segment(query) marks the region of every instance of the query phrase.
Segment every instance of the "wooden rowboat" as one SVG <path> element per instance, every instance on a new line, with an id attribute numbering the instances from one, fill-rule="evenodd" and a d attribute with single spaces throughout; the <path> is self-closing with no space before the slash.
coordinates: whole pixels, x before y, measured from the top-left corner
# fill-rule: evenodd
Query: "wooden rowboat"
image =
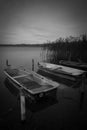
<path id="1" fill-rule="evenodd" d="M 71 61 L 60 60 L 59 63 L 60 64 L 66 66 L 74 67 L 75 68 L 87 71 L 87 63 L 82 63 Z"/>
<path id="2" fill-rule="evenodd" d="M 26 91 L 27 95 L 31 97 L 32 99 L 39 98 L 40 98 L 44 96 L 51 95 L 52 92 L 53 94 L 55 90 L 56 93 L 57 88 L 59 85 L 59 83 L 57 83 L 44 77 L 45 76 L 40 76 L 42 75 L 35 73 L 37 72 L 31 71 L 25 71 L 21 69 L 15 68 L 8 68 L 4 70 L 4 72 L 11 83 L 20 89 L 24 89 L 22 90 Z"/>
<path id="3" fill-rule="evenodd" d="M 49 74 L 50 75 L 56 76 L 57 78 L 58 80 L 58 78 L 63 79 L 64 79 L 65 83 L 66 81 L 65 80 L 72 82 L 73 80 L 73 82 L 77 82 L 77 80 L 81 80 L 83 75 L 85 75 L 85 71 L 77 69 L 74 68 L 61 65 L 51 64 L 52 63 L 39 62 L 38 64 L 39 70 L 43 71 L 44 72 Z"/>

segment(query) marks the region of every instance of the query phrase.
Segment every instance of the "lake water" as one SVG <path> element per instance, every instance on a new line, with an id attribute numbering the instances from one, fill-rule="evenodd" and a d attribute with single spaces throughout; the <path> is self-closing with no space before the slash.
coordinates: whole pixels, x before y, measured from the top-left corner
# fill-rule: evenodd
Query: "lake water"
<path id="1" fill-rule="evenodd" d="M 3 72 L 3 71 L 6 66 L 6 61 L 8 58 L 9 64 L 19 67 L 21 66 L 25 67 L 27 69 L 31 70 L 32 68 L 32 59 L 34 59 L 35 65 L 35 71 L 39 70 L 37 65 L 38 61 L 42 61 L 42 57 L 41 48 L 39 47 L 0 47 L 0 130 L 4 129 L 8 130 L 10 129 L 14 130 L 18 128 L 19 129 L 29 129 L 31 128 L 32 130 L 39 129 L 43 130 L 48 129 L 65 129 L 78 128 L 79 124 L 80 123 L 81 123 L 80 117 L 79 100 L 79 89 L 74 89 L 61 85 L 59 89 L 58 90 L 56 99 L 46 99 L 46 100 L 33 105 L 34 104 L 31 105 L 28 101 L 26 109 L 26 121 L 25 125 L 21 125 L 20 120 L 20 105 L 18 95 L 19 92 L 13 87 L 15 86 L 11 86 L 7 84 L 5 79 L 6 79 L 5 75 Z"/>
<path id="2" fill-rule="evenodd" d="M 11 63 L 11 65 L 19 67 L 22 66 L 27 69 L 31 70 L 32 68 L 32 59 L 34 59 L 34 64 L 35 62 L 34 68 L 36 72 L 37 68 L 37 64 L 39 60 L 40 62 L 41 58 L 41 48 L 39 47 L 0 47 L 0 113 L 1 117 L 0 115 L 1 119 L 0 117 L 1 121 L 2 119 L 7 117 L 4 117 L 8 115 L 7 114 L 11 107 L 12 108 L 14 105 L 14 103 L 17 104 L 16 98 L 14 98 L 14 97 L 9 91 L 6 87 L 4 83 L 5 77 L 5 76 L 3 72 L 6 67 L 6 61 L 7 59 L 10 65 Z"/>

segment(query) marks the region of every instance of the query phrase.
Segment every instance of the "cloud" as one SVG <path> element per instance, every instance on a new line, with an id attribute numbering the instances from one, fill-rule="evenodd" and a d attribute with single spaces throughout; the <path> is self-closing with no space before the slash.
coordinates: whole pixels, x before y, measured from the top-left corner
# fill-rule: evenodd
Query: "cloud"
<path id="1" fill-rule="evenodd" d="M 62 37 L 66 37 L 70 35 L 75 35 L 79 34 L 83 32 L 87 32 L 87 19 L 86 15 L 87 7 L 87 2 L 80 0 L 82 1 L 76 0 L 66 0 L 66 2 L 61 0 L 33 0 L 1 0 L 0 3 L 0 40 L 4 42 L 2 43 L 16 43 L 27 42 L 27 43 L 31 42 L 32 44 L 36 42 L 41 42 L 41 43 L 48 40 L 55 40 L 59 38 L 60 36 Z"/>

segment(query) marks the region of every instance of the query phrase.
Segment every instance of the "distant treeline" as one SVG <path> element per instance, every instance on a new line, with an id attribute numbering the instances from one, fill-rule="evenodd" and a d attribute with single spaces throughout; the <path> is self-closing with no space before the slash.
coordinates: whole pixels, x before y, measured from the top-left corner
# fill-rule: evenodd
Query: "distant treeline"
<path id="1" fill-rule="evenodd" d="M 12 46 L 17 47 L 43 47 L 43 44 L 0 44 L 0 46 L 11 46 L 14 47 Z"/>
<path id="2" fill-rule="evenodd" d="M 61 60 L 69 60 L 77 62 L 86 62 L 87 64 L 87 37 L 86 35 L 82 35 L 78 37 L 73 37 L 71 36 L 64 39 L 62 38 L 60 38 L 55 41 L 46 43 L 46 45 L 45 43 L 42 50 L 43 60 L 45 61 L 53 63 L 57 63 Z"/>

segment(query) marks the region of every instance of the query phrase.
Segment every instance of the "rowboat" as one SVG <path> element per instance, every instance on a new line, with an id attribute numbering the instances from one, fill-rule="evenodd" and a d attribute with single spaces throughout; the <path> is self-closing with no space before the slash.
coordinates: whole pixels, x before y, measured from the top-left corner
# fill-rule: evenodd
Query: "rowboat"
<path id="1" fill-rule="evenodd" d="M 71 61 L 60 60 L 59 63 L 59 64 L 72 67 L 83 70 L 87 71 L 87 63 L 82 63 Z"/>
<path id="2" fill-rule="evenodd" d="M 49 74 L 48 77 L 50 74 L 51 78 L 53 75 L 55 81 L 55 77 L 56 77 L 58 81 L 59 77 L 62 81 L 67 82 L 65 81 L 69 82 L 67 81 L 74 82 L 81 81 L 81 80 L 83 76 L 84 74 L 85 76 L 85 71 L 77 69 L 74 68 L 61 65 L 53 64 L 44 62 L 40 62 L 38 63 L 39 71 L 40 69 L 43 73 L 44 71 L 46 75 L 46 73 Z"/>
<path id="3" fill-rule="evenodd" d="M 59 86 L 59 83 L 53 81 L 48 79 L 43 76 L 40 75 L 33 71 L 29 71 L 29 70 L 27 71 L 22 69 L 16 68 L 9 67 L 11 68 L 6 68 L 4 71 L 4 72 L 8 79 L 13 85 L 19 89 L 24 91 L 24 93 L 25 91 L 27 96 L 28 96 L 33 100 L 35 100 L 41 98 L 45 96 L 51 96 L 51 94 L 56 94 L 57 87 Z"/>

